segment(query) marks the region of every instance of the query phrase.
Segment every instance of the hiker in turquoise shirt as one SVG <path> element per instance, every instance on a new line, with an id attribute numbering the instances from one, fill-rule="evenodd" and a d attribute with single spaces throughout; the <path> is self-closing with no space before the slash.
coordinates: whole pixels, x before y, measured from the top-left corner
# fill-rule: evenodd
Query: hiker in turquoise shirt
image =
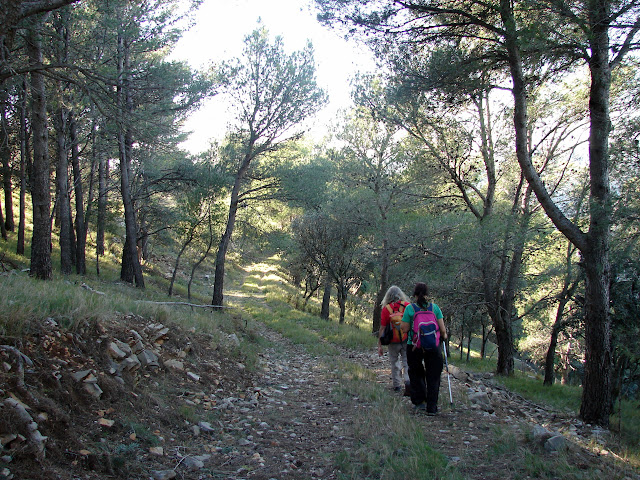
<path id="1" fill-rule="evenodd" d="M 443 315 L 439 307 L 435 303 L 428 301 L 428 288 L 426 283 L 420 282 L 415 285 L 413 296 L 416 302 L 406 306 L 402 320 L 402 330 L 409 333 L 407 345 L 407 357 L 409 372 L 411 401 L 415 408 L 416 412 L 425 412 L 429 415 L 436 415 L 437 407 L 441 373 L 443 369 L 443 359 L 440 344 L 448 338 L 443 320 Z M 413 336 L 413 322 L 416 311 L 431 310 L 435 315 L 439 332 L 439 342 L 436 348 L 429 350 L 415 347 L 415 342 Z"/>

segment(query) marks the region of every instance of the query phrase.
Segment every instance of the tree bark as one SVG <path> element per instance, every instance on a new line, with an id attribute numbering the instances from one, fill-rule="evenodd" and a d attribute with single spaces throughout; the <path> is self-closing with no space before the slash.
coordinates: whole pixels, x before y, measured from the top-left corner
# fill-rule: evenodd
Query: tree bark
<path id="1" fill-rule="evenodd" d="M 8 175 L 10 175 L 9 162 L 10 153 L 9 146 L 9 136 L 8 123 L 6 117 L 7 92 L 5 88 L 0 91 L 0 165 L 2 165 L 2 169 L 5 201 L 7 198 L 6 180 Z M 0 206 L 0 235 L 4 240 L 8 240 L 7 227 L 7 223 L 5 223 L 4 217 L 1 205 Z M 9 189 L 9 199 L 11 194 Z M 9 181 L 9 188 L 10 186 L 10 179 Z"/>
<path id="2" fill-rule="evenodd" d="M 332 284 L 330 280 L 329 273 L 325 274 L 323 295 L 322 299 L 321 312 L 321 318 L 328 321 L 330 317 L 330 300 L 331 296 Z"/>
<path id="3" fill-rule="evenodd" d="M 182 255 L 194 238 L 195 231 L 197 227 L 201 222 L 201 220 L 196 224 L 191 227 L 186 239 L 176 257 L 173 271 L 168 291 L 168 297 L 172 296 L 174 282 L 177 275 L 177 271 L 179 267 L 180 260 Z"/>
<path id="4" fill-rule="evenodd" d="M 95 162 L 96 160 L 96 156 L 100 157 L 97 160 L 99 164 L 98 169 L 98 189 L 96 237 L 96 253 L 97 257 L 105 254 L 105 225 L 107 209 L 107 181 L 109 174 L 108 169 L 109 167 L 105 155 L 96 153 L 95 142 L 95 137 L 93 141 L 92 154 Z"/>
<path id="5" fill-rule="evenodd" d="M 72 245 L 70 234 L 71 231 L 69 191 L 67 139 L 66 133 L 67 129 L 67 112 L 63 107 L 59 107 L 55 113 L 55 120 L 57 155 L 56 182 L 56 189 L 57 195 L 56 206 L 58 210 L 59 225 L 60 229 L 59 234 L 60 256 L 61 273 L 64 275 L 71 275 L 73 263 L 72 256 Z M 58 100 L 62 105 L 62 98 Z"/>
<path id="6" fill-rule="evenodd" d="M 70 200 L 69 177 L 69 144 L 68 140 L 69 122 L 69 111 L 67 106 L 68 94 L 68 85 L 61 81 L 57 81 L 57 106 L 53 112 L 56 135 L 57 156 L 56 179 L 56 195 L 57 217 L 59 221 L 59 237 L 61 264 L 61 273 L 69 276 L 75 263 L 74 240 Z M 61 64 L 67 63 L 68 57 L 69 29 L 68 31 L 69 14 L 63 11 L 61 15 L 55 15 L 54 27 L 56 34 L 53 39 L 56 60 Z"/>
<path id="7" fill-rule="evenodd" d="M 193 264 L 187 288 L 188 299 L 191 300 L 191 288 L 194 276 L 196 271 L 200 265 L 208 256 L 210 252 L 213 245 L 213 241 L 214 237 L 213 233 L 211 215 L 210 210 L 208 214 L 209 224 L 209 239 L 207 245 L 207 247 L 198 260 Z"/>
<path id="8" fill-rule="evenodd" d="M 571 348 L 571 342 L 568 342 L 566 350 L 562 359 L 562 368 L 561 385 L 565 385 L 569 384 L 569 373 L 571 366 L 570 356 Z"/>
<path id="9" fill-rule="evenodd" d="M 346 310 L 347 290 L 342 281 L 339 281 L 338 284 L 337 295 L 337 299 L 339 307 L 339 323 L 342 324 L 345 322 Z"/>
<path id="10" fill-rule="evenodd" d="M 496 370 L 497 374 L 507 376 L 512 374 L 514 370 L 514 357 L 513 336 L 509 314 L 506 312 L 493 312 L 494 318 L 494 325 L 500 328 L 495 328 L 498 351 L 497 365 Z"/>
<path id="11" fill-rule="evenodd" d="M 39 279 L 49 280 L 52 275 L 51 248 L 50 197 L 49 186 L 50 182 L 46 99 L 45 82 L 44 77 L 40 70 L 42 66 L 42 48 L 40 34 L 33 29 L 40 29 L 40 23 L 35 21 L 28 33 L 27 45 L 30 65 L 32 69 L 31 77 L 32 118 L 31 122 L 33 141 L 33 160 L 31 186 L 33 213 L 33 232 L 31 246 L 31 259 L 30 274 Z"/>
<path id="12" fill-rule="evenodd" d="M 380 278 L 380 287 L 376 297 L 373 313 L 372 333 L 379 332 L 381 320 L 382 302 L 389 286 L 388 271 L 389 262 L 388 245 L 388 240 L 385 238 L 383 239 Z"/>
<path id="13" fill-rule="evenodd" d="M 544 380 L 542 385 L 549 386 L 554 384 L 555 368 L 555 353 L 557 345 L 557 342 L 560 331 L 560 324 L 562 316 L 560 304 L 556 314 L 556 320 L 552 328 L 549 345 L 545 357 Z M 562 308 L 564 308 L 563 304 Z"/>
<path id="14" fill-rule="evenodd" d="M 1 221 L 0 228 L 0 235 L 3 240 L 8 240 L 8 236 L 6 228 L 4 223 L 2 209 L 0 205 L 0 223 Z"/>
<path id="15" fill-rule="evenodd" d="M 71 159 L 74 183 L 75 205 L 76 214 L 75 221 L 76 242 L 75 249 L 75 261 L 76 273 L 82 275 L 86 275 L 86 243 L 87 229 L 85 224 L 84 205 L 84 196 L 82 176 L 82 172 L 80 168 L 77 133 L 77 126 L 75 116 L 72 111 L 69 114 L 69 131 L 71 146 Z"/>
<path id="16" fill-rule="evenodd" d="M 15 228 L 13 211 L 11 154 L 9 143 L 9 125 L 7 119 L 7 92 L 4 88 L 0 93 L 0 159 L 2 166 L 4 196 L 5 206 L 4 211 L 3 234 L 3 238 L 7 238 L 7 231 L 13 232 Z"/>
<path id="17" fill-rule="evenodd" d="M 508 331 L 508 340 L 511 344 L 511 359 L 504 356 L 501 363 L 500 351 L 498 357 L 498 372 L 501 367 L 505 369 L 504 373 L 509 374 L 513 373 L 514 363 L 513 356 L 514 352 L 512 326 L 515 308 L 514 304 L 517 291 L 517 283 L 520 278 L 525 246 L 530 223 L 531 214 L 529 204 L 532 192 L 531 187 L 527 186 L 524 194 L 520 194 L 519 188 L 513 203 L 512 218 L 516 221 L 515 232 L 510 227 L 505 234 L 505 247 L 502 257 L 506 259 L 511 251 L 507 273 L 499 304 L 502 318 L 504 323 L 503 327 Z M 504 277 L 501 273 L 500 278 Z"/>
<path id="18" fill-rule="evenodd" d="M 566 306 L 569 302 L 579 283 L 577 279 L 572 282 L 570 277 L 571 275 L 571 257 L 574 251 L 570 242 L 567 249 L 566 268 L 565 278 L 562 290 L 558 296 L 559 302 L 556 311 L 556 316 L 552 330 L 548 349 L 545 358 L 545 371 L 543 385 L 550 386 L 554 384 L 555 370 L 555 358 L 558 336 L 565 329 L 564 312 Z"/>
<path id="19" fill-rule="evenodd" d="M 119 135 L 120 155 L 121 192 L 124 209 L 125 223 L 125 241 L 122 254 L 121 272 L 120 279 L 128 283 L 133 283 L 140 288 L 144 288 L 144 281 L 137 253 L 137 232 L 135 214 L 130 188 L 129 172 L 127 155 L 129 150 L 126 146 L 125 134 L 122 131 Z"/>
<path id="20" fill-rule="evenodd" d="M 139 288 L 145 288 L 141 265 L 137 253 L 137 227 L 135 210 L 131 193 L 130 166 L 133 142 L 130 128 L 127 123 L 131 121 L 132 104 L 127 73 L 129 69 L 129 48 L 123 36 L 118 34 L 118 80 L 117 97 L 119 121 L 118 128 L 118 140 L 120 163 L 121 185 L 121 194 L 123 202 L 125 221 L 125 240 L 122 255 L 121 272 L 120 279 L 128 283 L 134 283 Z"/>
<path id="21" fill-rule="evenodd" d="M 486 347 L 489 336 L 489 332 L 483 321 L 482 328 L 482 333 L 481 344 L 480 357 L 483 361 L 484 360 L 486 355 Z"/>
<path id="22" fill-rule="evenodd" d="M 609 258 L 611 211 L 612 213 L 609 179 L 609 134 L 611 127 L 609 110 L 611 78 L 611 67 L 609 61 L 609 41 L 610 1 L 589 2 L 589 21 L 592 33 L 589 38 L 591 54 L 589 65 L 591 80 L 589 108 L 591 121 L 589 143 L 590 197 L 590 225 L 587 241 L 587 248 L 583 250 L 585 273 L 585 371 L 580 415 L 584 421 L 608 426 L 611 409 L 612 372 L 611 323 L 609 314 L 611 269 Z"/>
<path id="23" fill-rule="evenodd" d="M 611 407 L 611 333 L 609 313 L 609 283 L 610 279 L 609 250 L 609 233 L 611 213 L 609 181 L 608 141 L 610 129 L 609 102 L 611 71 L 609 56 L 610 1 L 588 2 L 589 39 L 591 56 L 589 62 L 591 81 L 589 106 L 591 123 L 589 145 L 590 195 L 590 228 L 586 236 L 576 225 L 569 221 L 553 201 L 536 171 L 528 154 L 526 142 L 527 114 L 526 90 L 514 19 L 510 0 L 501 0 L 501 11 L 506 32 L 505 39 L 513 87 L 514 107 L 514 122 L 516 138 L 516 156 L 524 174 L 549 218 L 560 231 L 580 250 L 584 260 L 586 281 L 585 302 L 585 372 L 580 414 L 583 420 L 608 426 Z"/>
<path id="24" fill-rule="evenodd" d="M 218 250 L 216 256 L 212 305 L 217 306 L 222 306 L 224 298 L 223 292 L 226 256 L 229 246 L 235 223 L 237 212 L 238 195 L 236 190 L 236 186 L 234 185 L 235 196 L 232 192 L 232 196 L 229 211 L 227 225 L 219 243 Z M 238 178 L 236 176 L 236 185 L 239 184 Z"/>
<path id="25" fill-rule="evenodd" d="M 28 162 L 29 153 L 28 149 L 27 114 L 27 84 L 26 79 L 23 79 L 20 91 L 20 123 L 19 130 L 20 152 L 20 182 L 19 219 L 16 252 L 19 255 L 24 255 L 25 251 L 25 239 L 26 195 L 27 184 L 26 179 L 27 171 L 26 166 Z"/>
<path id="26" fill-rule="evenodd" d="M 212 301 L 212 305 L 219 306 L 223 306 L 223 299 L 224 277 L 226 256 L 230 243 L 235 225 L 238 208 L 240 193 L 240 189 L 253 158 L 253 150 L 255 139 L 251 138 L 249 142 L 245 156 L 235 177 L 234 183 L 231 194 L 228 218 L 225 230 L 221 238 L 216 256 L 214 282 L 214 287 Z"/>
<path id="27" fill-rule="evenodd" d="M 511 321 L 511 311 L 507 311 L 503 310 L 501 290 L 502 286 L 500 280 L 496 280 L 501 276 L 492 267 L 493 256 L 492 252 L 487 251 L 483 251 L 482 256 L 482 276 L 484 295 L 487 311 L 495 331 L 498 354 L 496 373 L 500 375 L 508 376 L 512 374 L 514 366 L 514 354 L 513 337 Z"/>

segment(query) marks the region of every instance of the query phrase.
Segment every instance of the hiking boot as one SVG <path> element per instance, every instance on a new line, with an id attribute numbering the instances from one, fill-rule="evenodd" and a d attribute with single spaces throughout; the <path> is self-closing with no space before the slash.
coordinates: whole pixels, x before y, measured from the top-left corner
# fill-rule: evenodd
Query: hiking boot
<path id="1" fill-rule="evenodd" d="M 414 413 L 425 413 L 426 411 L 426 402 L 425 404 L 424 402 L 414 406 Z"/>

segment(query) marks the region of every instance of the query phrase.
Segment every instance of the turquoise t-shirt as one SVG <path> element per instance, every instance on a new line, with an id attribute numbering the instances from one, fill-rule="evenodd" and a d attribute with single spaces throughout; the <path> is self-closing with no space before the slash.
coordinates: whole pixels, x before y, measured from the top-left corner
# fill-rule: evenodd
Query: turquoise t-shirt
<path id="1" fill-rule="evenodd" d="M 415 313 L 414 304 L 412 303 L 405 308 L 402 320 L 404 322 L 408 322 L 411 326 L 413 323 L 413 318 Z M 432 302 L 431 301 L 432 310 L 435 315 L 437 319 L 442 319 L 443 315 L 439 306 Z M 410 328 L 409 333 L 407 344 L 409 345 L 413 345 L 412 340 L 412 328 Z"/>

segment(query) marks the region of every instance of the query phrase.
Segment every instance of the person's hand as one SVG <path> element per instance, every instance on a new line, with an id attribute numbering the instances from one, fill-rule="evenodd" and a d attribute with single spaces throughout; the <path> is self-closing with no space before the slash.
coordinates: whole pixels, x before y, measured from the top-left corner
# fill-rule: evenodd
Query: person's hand
<path id="1" fill-rule="evenodd" d="M 382 345 L 378 344 L 378 352 L 379 356 L 383 356 L 383 350 Z"/>

